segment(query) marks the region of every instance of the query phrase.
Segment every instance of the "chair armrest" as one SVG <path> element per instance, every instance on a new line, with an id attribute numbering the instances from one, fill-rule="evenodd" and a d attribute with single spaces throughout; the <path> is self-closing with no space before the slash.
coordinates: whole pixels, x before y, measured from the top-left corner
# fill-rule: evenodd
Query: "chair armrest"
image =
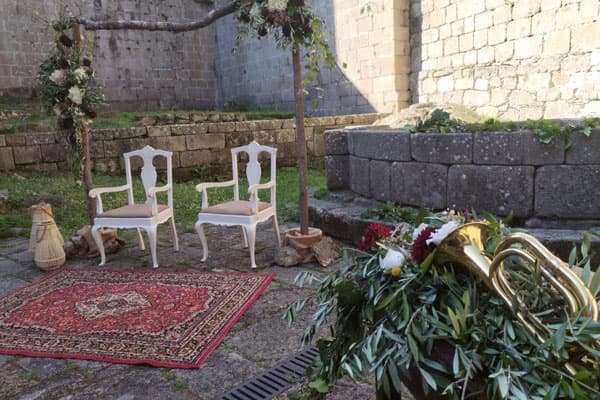
<path id="1" fill-rule="evenodd" d="M 209 206 L 208 200 L 207 189 L 212 188 L 217 188 L 234 186 L 236 183 L 235 179 L 230 181 L 220 182 L 202 183 L 197 185 L 196 188 L 197 191 L 202 193 L 202 203 L 201 208 L 203 209 Z"/>
<path id="2" fill-rule="evenodd" d="M 122 186 L 117 187 L 101 188 L 95 188 L 90 190 L 89 193 L 89 197 L 93 198 L 98 197 L 102 194 L 106 193 L 110 193 L 123 191 L 129 189 L 129 185 L 124 185 Z"/>
<path id="3" fill-rule="evenodd" d="M 235 180 L 229 180 L 231 181 L 219 182 L 215 182 L 201 183 L 196 186 L 196 190 L 199 192 L 202 192 L 207 189 L 212 188 L 216 188 L 233 186 L 236 182 Z"/>
<path id="4" fill-rule="evenodd" d="M 172 187 L 169 185 L 163 185 L 165 186 L 157 187 L 153 187 L 148 190 L 147 195 L 150 196 L 154 196 L 155 193 L 167 191 Z"/>
<path id="5" fill-rule="evenodd" d="M 259 190 L 272 188 L 275 186 L 275 182 L 273 181 L 272 181 L 265 183 L 261 184 L 257 184 L 251 185 L 248 189 L 248 193 L 251 194 L 255 193 Z"/>

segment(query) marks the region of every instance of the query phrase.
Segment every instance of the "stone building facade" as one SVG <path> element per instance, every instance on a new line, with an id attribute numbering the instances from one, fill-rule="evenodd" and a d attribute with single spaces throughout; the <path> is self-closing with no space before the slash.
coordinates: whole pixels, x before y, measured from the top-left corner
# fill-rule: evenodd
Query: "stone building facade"
<path id="1" fill-rule="evenodd" d="M 373 112 L 390 112 L 413 103 L 434 102 L 453 102 L 473 107 L 482 114 L 510 119 L 578 117 L 600 115 L 600 2 L 596 0 L 312 0 L 314 9 L 325 22 L 325 30 L 338 64 L 335 70 L 322 69 L 320 90 L 310 89 L 309 100 L 320 93 L 315 114 L 326 115 Z M 201 108 L 274 109 L 293 110 L 291 54 L 276 48 L 272 40 L 247 39 L 239 43 L 233 17 L 229 16 L 200 31 L 181 34 L 154 32 L 102 32 L 98 34 L 97 49 L 98 82 L 114 108 Z M 0 15 L 0 93 L 32 87 L 38 64 L 48 46 L 48 34 L 43 32 L 39 16 L 56 15 L 58 0 L 2 0 L 3 11 Z M 87 3 L 81 13 L 99 19 L 115 18 L 184 21 L 196 19 L 212 6 L 211 1 L 199 0 L 138 1 L 132 0 L 96 0 Z M 217 6 L 228 0 L 215 0 Z"/>

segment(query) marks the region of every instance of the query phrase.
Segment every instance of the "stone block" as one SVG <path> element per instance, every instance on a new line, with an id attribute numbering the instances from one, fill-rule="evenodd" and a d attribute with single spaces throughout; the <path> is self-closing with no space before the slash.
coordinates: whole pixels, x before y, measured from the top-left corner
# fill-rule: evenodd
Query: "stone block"
<path id="1" fill-rule="evenodd" d="M 227 133 L 234 132 L 236 129 L 236 123 L 234 122 L 222 122 L 218 123 L 211 123 L 207 124 L 208 126 L 208 133 Z"/>
<path id="2" fill-rule="evenodd" d="M 354 115 L 353 122 L 356 126 L 356 124 L 363 125 L 368 125 L 372 124 L 377 120 L 382 117 L 382 114 L 373 113 L 369 113 L 367 114 L 360 114 Z"/>
<path id="3" fill-rule="evenodd" d="M 369 184 L 370 176 L 370 160 L 366 158 L 362 158 L 350 156 L 349 160 L 350 168 L 349 180 L 350 184 L 350 189 L 356 193 L 360 194 L 366 197 L 370 197 L 370 182 Z"/>
<path id="4" fill-rule="evenodd" d="M 226 148 L 231 148 L 240 146 L 245 145 L 249 143 L 253 140 L 253 136 L 251 132 L 238 132 L 230 134 L 225 136 L 226 142 Z"/>
<path id="5" fill-rule="evenodd" d="M 390 198 L 390 173 L 392 162 L 373 160 L 369 162 L 370 192 L 373 198 L 380 201 L 388 201 Z"/>
<path id="6" fill-rule="evenodd" d="M 566 164 L 600 164 L 600 144 L 600 129 L 593 129 L 590 136 L 588 137 L 580 133 L 575 133 L 570 135 L 571 146 L 566 153 Z"/>
<path id="7" fill-rule="evenodd" d="M 4 148 L 0 148 L 0 170 L 6 170 L 4 171 L 12 170 L 15 168 L 15 164 L 13 156 L 13 152 L 11 147 L 2 147 Z"/>
<path id="8" fill-rule="evenodd" d="M 582 218 L 597 218 L 600 214 L 600 203 L 598 199 L 600 195 L 600 165 L 575 165 L 545 166 L 537 169 L 535 184 L 535 215 L 543 217 Z"/>
<path id="9" fill-rule="evenodd" d="M 243 121 L 241 122 L 236 122 L 235 125 L 235 131 L 237 132 L 252 131 L 257 130 L 257 124 L 253 121 Z"/>
<path id="10" fill-rule="evenodd" d="M 327 186 L 328 190 L 348 189 L 349 185 L 349 156 L 345 155 L 327 155 L 323 158 L 325 159 L 326 176 Z"/>
<path id="11" fill-rule="evenodd" d="M 295 121 L 294 119 L 286 119 L 288 120 L 283 120 L 282 128 L 285 129 L 295 129 L 296 126 Z"/>
<path id="12" fill-rule="evenodd" d="M 341 155 L 348 154 L 349 150 L 348 147 L 348 131 L 344 130 L 329 130 L 324 133 L 325 155 Z"/>
<path id="13" fill-rule="evenodd" d="M 28 164 L 32 164 L 41 162 L 41 155 L 40 148 L 37 144 L 33 146 L 17 146 L 13 147 L 14 157 L 15 164 L 20 165 Z"/>
<path id="14" fill-rule="evenodd" d="M 105 157 L 110 158 L 122 158 L 123 154 L 127 152 L 136 150 L 141 149 L 147 145 L 152 145 L 154 141 L 146 139 L 135 138 L 133 139 L 123 139 L 117 140 L 105 141 L 104 144 Z"/>
<path id="15" fill-rule="evenodd" d="M 593 48 L 600 48 L 600 21 L 588 24 L 577 26 L 573 28 L 572 47 L 572 51 L 588 51 Z"/>
<path id="16" fill-rule="evenodd" d="M 209 163 L 211 160 L 211 150 L 193 150 L 191 151 L 186 151 L 179 153 L 180 165 L 183 168 L 187 167 L 191 167 L 198 166 L 205 163 Z"/>
<path id="17" fill-rule="evenodd" d="M 147 132 L 146 127 L 132 127 L 130 128 L 123 128 L 114 130 L 114 137 L 117 138 L 123 139 L 132 138 L 137 138 L 147 136 Z"/>
<path id="18" fill-rule="evenodd" d="M 564 141 L 557 138 L 550 143 L 546 144 L 541 142 L 537 136 L 530 132 L 525 131 L 521 132 L 496 132 L 492 133 L 482 132 L 473 134 L 473 163 L 478 164 L 509 165 L 531 165 L 562 164 L 564 161 L 565 148 Z"/>
<path id="19" fill-rule="evenodd" d="M 91 130 L 91 135 L 94 139 L 103 140 L 112 140 L 114 137 L 116 129 L 95 129 Z"/>
<path id="20" fill-rule="evenodd" d="M 26 145 L 54 144 L 55 142 L 54 132 L 40 132 L 38 133 L 26 133 Z"/>
<path id="21" fill-rule="evenodd" d="M 282 129 L 276 132 L 276 137 L 277 143 L 291 142 L 295 142 L 296 138 L 296 134 L 294 129 Z"/>
<path id="22" fill-rule="evenodd" d="M 283 120 L 258 120 L 260 121 L 255 121 L 257 130 L 258 129 L 269 130 L 281 129 L 281 128 L 283 124 Z"/>
<path id="23" fill-rule="evenodd" d="M 446 207 L 446 199 L 448 167 L 440 164 L 411 162 L 396 162 L 392 165 L 390 182 L 391 188 L 391 195 L 390 199 L 405 205 L 441 209 Z"/>
<path id="24" fill-rule="evenodd" d="M 160 136 L 154 138 L 154 146 L 158 149 L 166 150 L 174 152 L 184 151 L 187 150 L 186 141 L 187 137 L 183 136 L 174 136 L 168 137 Z"/>
<path id="25" fill-rule="evenodd" d="M 276 130 L 259 130 L 252 133 L 252 139 L 263 145 L 271 145 L 276 143 Z M 286 143 L 292 143 L 291 141 Z M 295 140 L 293 144 L 295 145 Z M 282 142 L 285 143 L 287 142 Z M 247 144 L 249 143 L 244 143 Z"/>
<path id="26" fill-rule="evenodd" d="M 339 116 L 335 117 L 335 125 L 342 126 L 348 126 L 353 124 L 354 120 L 353 115 L 342 115 L 344 116 Z M 322 125 L 329 125 L 330 121 L 326 120 L 324 120 Z"/>
<path id="27" fill-rule="evenodd" d="M 319 157 L 323 157 L 325 154 L 324 136 L 325 135 L 321 134 L 319 135 L 315 135 L 314 137 L 313 144 L 314 142 L 314 147 L 312 150 L 314 156 Z"/>
<path id="28" fill-rule="evenodd" d="M 28 171 L 43 172 L 58 171 L 58 167 L 57 163 L 38 163 L 34 164 L 29 164 L 20 166 L 19 169 L 22 170 Z"/>
<path id="29" fill-rule="evenodd" d="M 41 150 L 42 162 L 57 162 L 66 160 L 67 151 L 66 151 L 65 147 L 59 144 L 43 144 L 40 146 Z M 91 150 L 91 154 L 93 155 L 96 153 Z"/>
<path id="30" fill-rule="evenodd" d="M 6 146 L 6 142 L 5 135 L 0 135 L 0 147 L 4 147 Z"/>
<path id="31" fill-rule="evenodd" d="M 412 158 L 417 161 L 447 164 L 460 164 L 472 162 L 472 146 L 473 138 L 471 133 L 454 133 L 442 134 L 420 133 L 411 134 L 411 148 Z"/>
<path id="32" fill-rule="evenodd" d="M 171 136 L 171 126 L 148 126 L 147 128 L 148 136 L 151 137 L 166 137 Z"/>
<path id="33" fill-rule="evenodd" d="M 90 149 L 91 157 L 92 159 L 103 158 L 105 157 L 104 150 L 104 142 L 100 140 L 92 140 L 90 143 Z M 42 147 L 42 151 L 43 153 L 43 149 Z"/>
<path id="34" fill-rule="evenodd" d="M 214 148 L 216 149 L 220 149 L 225 147 L 225 134 L 200 134 L 198 135 L 188 135 L 184 138 L 186 139 L 187 150 L 208 149 Z"/>
<path id="35" fill-rule="evenodd" d="M 27 143 L 26 134 L 20 133 L 16 134 L 5 135 L 6 146 L 25 146 Z"/>
<path id="36" fill-rule="evenodd" d="M 93 160 L 94 165 L 93 167 L 94 171 L 99 172 L 112 174 L 117 173 L 122 171 L 120 164 L 120 160 L 117 158 L 107 158 L 105 159 L 99 159 Z"/>
<path id="37" fill-rule="evenodd" d="M 448 173 L 448 181 L 447 204 L 451 207 L 455 207 L 459 209 L 473 209 L 478 212 L 486 211 L 496 215 L 505 216 L 512 212 L 517 217 L 524 217 L 531 216 L 533 211 L 534 185 L 534 178 L 535 168 L 531 166 L 491 166 L 469 165 L 456 165 L 450 167 Z"/>
<path id="38" fill-rule="evenodd" d="M 410 152 L 410 132 L 394 130 L 357 130 L 348 131 L 348 146 L 350 153 L 358 157 L 390 161 L 407 161 L 411 159 Z"/>
<path id="39" fill-rule="evenodd" d="M 203 123 L 199 124 L 191 124 L 175 125 L 171 126 L 172 135 L 199 135 L 207 133 L 209 124 Z"/>

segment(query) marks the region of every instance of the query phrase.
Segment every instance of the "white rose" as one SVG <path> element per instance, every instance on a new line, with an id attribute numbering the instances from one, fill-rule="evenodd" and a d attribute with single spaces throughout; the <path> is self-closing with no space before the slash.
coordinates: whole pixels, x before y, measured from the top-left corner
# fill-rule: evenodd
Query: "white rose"
<path id="1" fill-rule="evenodd" d="M 53 108 L 53 110 L 56 116 L 60 117 L 61 116 L 63 112 L 62 108 L 60 104 L 56 104 Z"/>
<path id="2" fill-rule="evenodd" d="M 274 11 L 284 11 L 287 7 L 288 0 L 268 0 L 268 9 Z"/>
<path id="3" fill-rule="evenodd" d="M 69 90 L 68 98 L 75 104 L 80 105 L 82 104 L 83 97 L 83 93 L 81 89 L 76 86 L 72 86 Z"/>
<path id="4" fill-rule="evenodd" d="M 386 271 L 396 267 L 402 267 L 406 262 L 408 256 L 403 249 L 389 249 L 383 259 L 380 258 L 380 265 L 382 269 L 386 270 Z"/>
<path id="5" fill-rule="evenodd" d="M 64 85 L 65 79 L 65 74 L 63 70 L 59 69 L 54 71 L 53 71 L 49 77 L 50 80 L 60 86 Z"/>
<path id="6" fill-rule="evenodd" d="M 433 244 L 438 245 L 452 232 L 456 229 L 461 225 L 458 221 L 452 220 L 441 226 L 437 231 L 433 232 L 430 236 L 426 241 L 427 245 Z"/>
<path id="7" fill-rule="evenodd" d="M 83 67 L 79 67 L 73 71 L 75 78 L 79 83 L 87 78 L 87 72 Z"/>

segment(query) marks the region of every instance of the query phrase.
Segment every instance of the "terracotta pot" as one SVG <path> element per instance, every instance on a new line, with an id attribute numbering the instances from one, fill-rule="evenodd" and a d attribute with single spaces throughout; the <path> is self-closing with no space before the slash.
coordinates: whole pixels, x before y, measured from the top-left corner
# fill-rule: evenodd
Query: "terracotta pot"
<path id="1" fill-rule="evenodd" d="M 321 240 L 322 236 L 322 232 L 319 228 L 308 227 L 308 234 L 302 235 L 299 228 L 293 228 L 286 230 L 284 238 L 284 245 L 293 247 L 302 257 L 301 263 L 307 263 L 314 260 L 314 256 L 311 250 L 311 246 Z"/>

